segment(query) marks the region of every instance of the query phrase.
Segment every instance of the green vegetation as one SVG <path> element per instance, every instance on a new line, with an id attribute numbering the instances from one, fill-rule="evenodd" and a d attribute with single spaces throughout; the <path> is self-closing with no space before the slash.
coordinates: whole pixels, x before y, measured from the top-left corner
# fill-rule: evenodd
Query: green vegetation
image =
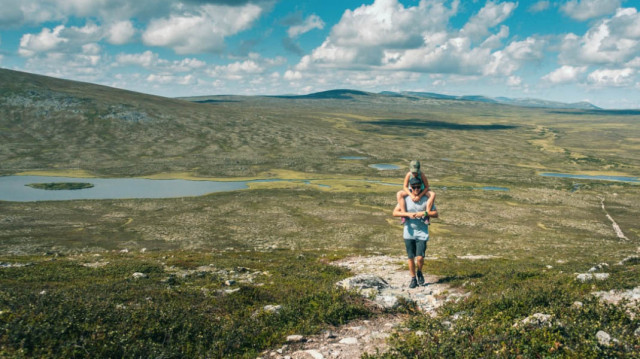
<path id="1" fill-rule="evenodd" d="M 412 330 L 395 334 L 388 357 L 566 357 L 571 358 L 638 357 L 638 308 L 602 304 L 591 295 L 595 291 L 626 290 L 640 286 L 639 260 L 621 260 L 639 255 L 640 186 L 635 184 L 538 176 L 540 172 L 640 176 L 640 115 L 633 113 L 531 109 L 469 101 L 399 98 L 355 92 L 335 98 L 204 97 L 187 101 L 161 98 L 95 86 L 0 70 L 0 127 L 9 130 L 0 132 L 0 175 L 40 170 L 112 176 L 287 178 L 312 180 L 310 186 L 299 182 L 252 182 L 251 189 L 190 198 L 29 202 L 0 202 L 0 356 L 15 357 L 256 357 L 263 349 L 281 346 L 286 335 L 317 332 L 324 327 L 378 314 L 358 297 L 333 287 L 333 283 L 349 274 L 326 264 L 332 259 L 351 255 L 404 254 L 399 221 L 390 215 L 398 188 L 378 182 L 399 183 L 410 159 L 421 158 L 435 192 L 441 217 L 432 224 L 426 272 L 441 275 L 442 281 L 470 292 L 469 297 L 442 307 L 436 318 L 413 312 L 407 324 Z M 610 279 L 582 284 L 574 278 L 603 262 Z M 536 312 L 553 316 L 549 326 L 532 328 L 515 325 Z M 243 266 L 253 279 L 230 286 L 222 284 Z M 617 340 L 608 346 L 598 344 L 595 335 L 601 329 Z M 376 163 L 400 164 L 401 170 L 379 171 L 367 166 Z M 628 239 L 618 239 L 607 214 L 614 219 Z M 283 305 L 278 315 L 264 313 L 264 305 Z M 484 186 L 506 187 L 510 191 L 483 191 Z M 463 258 L 469 255 L 491 258 L 473 261 Z M 359 156 L 364 160 L 341 160 L 341 156 Z M 133 279 L 134 272 L 146 273 L 145 278 Z"/>
<path id="2" fill-rule="evenodd" d="M 47 190 L 78 190 L 82 189 L 91 188 L 95 186 L 91 183 L 69 182 L 54 182 L 52 183 L 33 183 L 25 185 L 33 188 Z"/>
<path id="3" fill-rule="evenodd" d="M 590 293 L 595 290 L 628 289 L 638 285 L 640 267 L 637 263 L 624 266 L 611 266 L 612 279 L 606 282 L 582 283 L 576 281 L 573 272 L 578 267 L 570 264 L 555 264 L 551 269 L 526 261 L 491 260 L 460 264 L 443 261 L 428 262 L 429 270 L 446 275 L 443 279 L 462 285 L 472 293 L 466 300 L 446 306 L 440 310 L 438 317 L 419 315 L 412 316 L 408 324 L 410 331 L 397 333 L 391 340 L 394 349 L 380 358 L 474 358 L 483 357 L 508 358 L 536 358 L 540 357 L 577 358 L 637 358 L 640 351 L 640 337 L 633 332 L 640 326 L 640 309 L 637 305 L 627 308 L 623 305 L 600 304 Z M 548 321 L 540 325 L 527 325 L 522 323 L 524 319 L 538 313 L 550 316 Z M 599 345 L 595 334 L 601 329 L 619 341 L 606 345 Z"/>
<path id="4" fill-rule="evenodd" d="M 337 325 L 370 313 L 361 297 L 336 288 L 333 284 L 347 274 L 343 270 L 320 263 L 316 254 L 308 253 L 298 258 L 285 257 L 279 254 L 225 253 L 198 254 L 189 252 L 159 252 L 151 254 L 108 254 L 50 258 L 46 257 L 21 258 L 30 262 L 26 267 L 0 269 L 2 288 L 0 295 L 0 356 L 5 357 L 168 357 L 232 357 L 255 358 L 260 351 L 283 342 L 286 335 L 311 333 L 326 325 Z M 240 274 L 240 280 L 228 287 L 223 283 L 235 273 Z M 281 305 L 281 310 L 272 313 L 263 308 L 268 305 Z M 241 266 L 251 262 L 251 268 Z M 132 273 L 142 273 L 136 279 Z"/>

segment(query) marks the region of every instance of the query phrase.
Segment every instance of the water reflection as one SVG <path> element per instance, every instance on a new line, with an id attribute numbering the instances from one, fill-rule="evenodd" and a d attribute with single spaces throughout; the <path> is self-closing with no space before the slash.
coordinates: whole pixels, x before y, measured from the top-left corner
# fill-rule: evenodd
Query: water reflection
<path id="1" fill-rule="evenodd" d="M 613 181 L 617 181 L 635 183 L 640 183 L 640 179 L 637 177 L 618 176 L 598 175 L 582 175 L 559 173 L 541 173 L 540 176 L 551 177 L 570 178 L 577 179 L 598 180 Z"/>
<path id="2" fill-rule="evenodd" d="M 400 168 L 399 166 L 391 164 L 371 164 L 368 166 L 379 170 L 395 170 Z"/>

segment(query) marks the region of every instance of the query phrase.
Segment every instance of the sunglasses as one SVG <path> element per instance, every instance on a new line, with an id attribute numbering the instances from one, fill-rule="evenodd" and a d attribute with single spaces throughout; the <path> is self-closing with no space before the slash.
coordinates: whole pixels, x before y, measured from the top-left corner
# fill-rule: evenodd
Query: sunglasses
<path id="1" fill-rule="evenodd" d="M 422 188 L 419 186 L 416 187 L 412 186 L 411 188 L 415 190 L 418 189 Z"/>

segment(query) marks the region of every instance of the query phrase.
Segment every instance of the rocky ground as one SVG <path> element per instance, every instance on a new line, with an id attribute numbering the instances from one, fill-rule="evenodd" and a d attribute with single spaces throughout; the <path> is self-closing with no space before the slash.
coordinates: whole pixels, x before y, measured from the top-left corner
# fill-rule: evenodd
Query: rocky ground
<path id="1" fill-rule="evenodd" d="M 463 298 L 466 293 L 450 288 L 447 284 L 438 283 L 438 277 L 425 274 L 426 285 L 412 289 L 408 287 L 410 280 L 404 257 L 373 256 L 369 257 L 351 257 L 332 263 L 335 265 L 348 268 L 357 275 L 336 283 L 348 289 L 359 290 L 362 294 L 383 308 L 392 308 L 398 304 L 401 298 L 415 302 L 418 308 L 425 313 L 434 314 L 436 308 L 448 301 Z M 388 314 L 379 316 L 370 320 L 358 320 L 339 327 L 332 328 L 321 334 L 312 336 L 291 335 L 287 338 L 288 342 L 281 348 L 265 351 L 260 358 L 294 359 L 351 358 L 359 358 L 365 353 L 373 354 L 388 350 L 386 339 L 395 331 L 409 330 L 402 326 L 405 316 Z"/>

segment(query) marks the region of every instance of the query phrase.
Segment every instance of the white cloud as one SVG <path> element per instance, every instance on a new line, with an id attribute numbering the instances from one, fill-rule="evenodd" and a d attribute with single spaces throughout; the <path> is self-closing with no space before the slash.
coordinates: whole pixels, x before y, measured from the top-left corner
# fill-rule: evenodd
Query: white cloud
<path id="1" fill-rule="evenodd" d="M 265 76 L 269 77 L 268 72 L 275 67 L 281 66 L 286 63 L 286 59 L 282 57 L 270 58 L 263 58 L 256 54 L 252 54 L 248 60 L 243 61 L 239 61 L 225 65 L 219 65 L 206 69 L 207 76 L 218 78 L 235 80 L 250 79 L 255 79 L 255 75 Z"/>
<path id="2" fill-rule="evenodd" d="M 136 65 L 141 66 L 147 68 L 155 67 L 159 60 L 159 55 L 148 50 L 144 52 L 136 54 L 120 54 L 116 56 L 116 60 L 118 64 L 123 66 L 130 65 Z"/>
<path id="3" fill-rule="evenodd" d="M 242 7 L 237 7 L 210 5 L 204 5 L 195 12 L 185 12 L 179 15 L 172 15 L 167 18 L 155 19 L 150 22 L 142 37 L 145 45 L 170 47 L 177 53 L 181 54 L 192 53 L 220 52 L 225 48 L 224 38 L 233 35 L 248 28 L 261 14 L 263 10 L 258 6 L 250 3 Z"/>
<path id="4" fill-rule="evenodd" d="M 614 13 L 619 6 L 620 8 L 621 0 L 570 0 L 560 8 L 568 16 L 574 19 L 582 21 Z"/>
<path id="5" fill-rule="evenodd" d="M 125 19 L 135 18 L 142 21 L 155 17 L 165 16 L 171 12 L 172 7 L 176 6 L 175 2 L 168 0 L 146 1 L 113 0 L 3 0 L 3 10 L 0 14 L 0 26 L 38 25 L 46 22 L 59 21 L 65 21 L 72 17 L 88 17 L 96 19 L 100 22 L 110 23 Z"/>
<path id="6" fill-rule="evenodd" d="M 419 5 L 406 8 L 396 0 L 378 0 L 370 5 L 364 5 L 352 11 L 346 10 L 339 23 L 333 27 L 328 38 L 309 55 L 304 56 L 294 69 L 299 72 L 318 71 L 325 68 L 359 70 L 379 70 L 439 74 L 456 74 L 464 77 L 484 75 L 499 76 L 510 76 L 526 62 L 541 60 L 546 41 L 533 38 L 512 42 L 504 50 L 495 51 L 509 35 L 509 27 L 502 25 L 497 33 L 493 34 L 489 31 L 507 19 L 518 5 L 511 2 L 499 3 L 489 2 L 459 31 L 449 31 L 448 26 L 449 19 L 456 14 L 458 3 L 454 1 L 448 9 L 443 1 L 420 1 Z M 481 40 L 480 45 L 473 44 Z"/>
<path id="7" fill-rule="evenodd" d="M 578 64 L 619 66 L 640 55 L 640 15 L 634 7 L 633 8 L 619 9 L 613 17 L 602 20 L 593 25 L 582 37 L 572 34 L 566 35 L 562 41 L 559 59 L 562 64 L 574 65 Z"/>
<path id="8" fill-rule="evenodd" d="M 288 29 L 288 35 L 291 39 L 297 37 L 314 29 L 323 29 L 325 24 L 319 16 L 312 14 L 301 24 L 292 26 Z"/>
<path id="9" fill-rule="evenodd" d="M 544 47 L 547 43 L 543 40 L 541 40 L 531 37 L 530 37 L 522 41 L 515 41 L 511 43 L 506 47 L 504 51 L 513 59 L 523 61 L 533 61 L 542 59 L 544 55 Z"/>
<path id="10" fill-rule="evenodd" d="M 37 56 L 29 57 L 25 65 L 25 71 L 37 73 L 55 77 L 74 79 L 82 81 L 99 82 L 105 74 L 104 71 L 107 60 L 102 53 L 102 50 L 98 44 L 86 44 L 81 47 L 79 52 L 72 53 L 58 52 L 48 52 Z"/>
<path id="11" fill-rule="evenodd" d="M 386 67 L 391 69 L 432 73 L 452 73 L 468 75 L 473 75 L 480 74 L 483 68 L 491 59 L 491 54 L 490 49 L 480 47 L 472 48 L 471 41 L 467 38 L 458 37 L 449 39 L 443 44 L 435 46 L 426 46 L 418 49 L 405 51 L 399 58 L 392 63 L 385 63 Z"/>
<path id="12" fill-rule="evenodd" d="M 633 59 L 625 64 L 626 67 L 639 68 L 640 68 L 640 56 L 638 56 Z"/>
<path id="13" fill-rule="evenodd" d="M 288 81 L 301 80 L 303 77 L 302 73 L 298 71 L 287 70 L 284 74 L 284 79 Z"/>
<path id="14" fill-rule="evenodd" d="M 283 78 L 291 83 L 289 85 L 295 88 L 294 92 L 299 93 L 307 93 L 337 88 L 356 88 L 369 89 L 373 91 L 376 89 L 388 89 L 399 84 L 405 85 L 419 80 L 421 75 L 417 73 L 400 71 L 378 71 L 374 70 L 366 71 L 338 70 L 334 70 L 326 73 L 321 76 L 317 76 L 311 73 L 291 70 L 287 70 L 284 74 Z"/>
<path id="15" fill-rule="evenodd" d="M 622 69 L 602 69 L 596 70 L 589 74 L 587 79 L 589 83 L 594 85 L 598 87 L 619 87 L 632 85 L 634 78 L 635 70 L 628 68 Z"/>
<path id="16" fill-rule="evenodd" d="M 544 1 L 539 1 L 532 5 L 528 8 L 528 11 L 532 13 L 536 13 L 541 12 L 547 10 L 550 6 L 550 2 L 546 0 L 542 0 Z"/>
<path id="17" fill-rule="evenodd" d="M 578 67 L 569 66 L 565 65 L 544 76 L 542 79 L 553 84 L 559 84 L 574 83 L 579 81 L 582 74 L 586 72 L 587 68 L 586 66 Z"/>
<path id="18" fill-rule="evenodd" d="M 517 6 L 517 3 L 506 2 L 502 3 L 496 3 L 489 1 L 479 12 L 470 19 L 460 32 L 462 36 L 471 38 L 472 40 L 476 41 L 485 37 L 490 34 L 488 30 L 505 21 L 510 16 Z"/>
<path id="19" fill-rule="evenodd" d="M 446 29 L 449 18 L 456 12 L 457 2 L 454 2 L 451 9 L 445 7 L 442 2 L 434 1 L 421 1 L 418 6 L 406 8 L 396 0 L 376 0 L 372 5 L 363 5 L 354 10 L 346 10 L 338 24 L 333 27 L 329 36 L 320 47 L 314 49 L 311 54 L 303 57 L 297 67 L 298 71 L 316 67 L 345 68 L 363 68 L 392 63 L 396 59 L 402 57 L 405 51 L 420 49 L 426 43 L 436 47 L 435 42 L 441 43 L 447 40 Z"/>
<path id="20" fill-rule="evenodd" d="M 508 86 L 513 87 L 518 87 L 522 85 L 522 78 L 521 78 L 517 76 L 509 76 L 507 80 L 507 82 Z"/>
<path id="21" fill-rule="evenodd" d="M 21 39 L 18 52 L 21 56 L 30 57 L 50 52 L 63 52 L 68 53 L 81 52 L 83 46 L 87 44 L 98 42 L 102 37 L 102 30 L 97 25 L 89 23 L 82 27 L 71 27 L 67 28 L 63 25 L 56 26 L 53 30 L 44 27 L 39 34 L 24 34 Z"/>
<path id="22" fill-rule="evenodd" d="M 174 73 L 179 72 L 190 72 L 196 70 L 205 68 L 207 64 L 205 62 L 195 58 L 184 58 L 180 60 L 169 61 L 164 59 L 161 59 L 157 53 L 148 50 L 142 53 L 130 54 L 121 53 L 116 56 L 116 65 L 121 66 L 126 66 L 130 65 L 139 66 L 153 71 L 170 72 Z"/>
<path id="23" fill-rule="evenodd" d="M 448 9 L 441 3 L 434 1 L 421 1 L 418 6 L 406 8 L 396 0 L 376 0 L 372 5 L 363 5 L 355 10 L 346 10 L 339 23 L 334 26 L 329 39 L 331 43 L 337 46 L 376 47 L 394 48 L 398 49 L 419 47 L 423 42 L 424 31 L 440 31 L 445 29 L 449 17 L 455 13 L 455 9 Z"/>
<path id="24" fill-rule="evenodd" d="M 494 34 L 490 36 L 483 42 L 481 46 L 487 48 L 497 48 L 502 46 L 502 40 L 508 37 L 509 33 L 509 28 L 506 26 L 502 25 L 498 34 Z"/>
<path id="25" fill-rule="evenodd" d="M 26 34 L 21 37 L 18 53 L 23 56 L 30 57 L 42 52 L 46 52 L 57 48 L 61 44 L 69 41 L 69 40 L 61 37 L 60 34 L 65 27 L 63 25 L 59 25 L 52 30 L 44 27 L 39 34 Z"/>
<path id="26" fill-rule="evenodd" d="M 162 74 L 151 74 L 147 76 L 146 81 L 150 83 L 154 83 L 164 85 L 174 84 L 181 85 L 192 85 L 197 82 L 194 76 L 192 75 L 177 76 L 169 73 L 164 73 Z"/>
<path id="27" fill-rule="evenodd" d="M 117 45 L 121 45 L 130 42 L 134 35 L 136 31 L 133 25 L 130 21 L 120 21 L 110 25 L 107 31 L 107 41 L 112 44 Z"/>

